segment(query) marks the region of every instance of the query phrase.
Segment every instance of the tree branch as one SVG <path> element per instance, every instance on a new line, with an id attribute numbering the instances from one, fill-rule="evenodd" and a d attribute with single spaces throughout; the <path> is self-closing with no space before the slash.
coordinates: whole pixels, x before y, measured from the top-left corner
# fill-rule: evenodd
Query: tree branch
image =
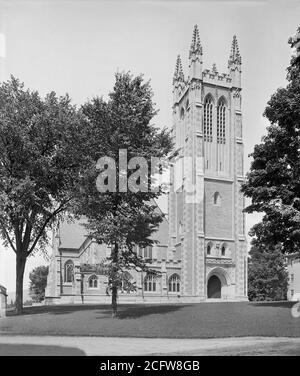
<path id="1" fill-rule="evenodd" d="M 27 252 L 27 256 L 31 255 L 30 254 L 34 249 L 38 241 L 39 241 L 43 234 L 45 229 L 51 220 L 57 215 L 64 210 L 65 210 L 67 203 L 71 202 L 68 199 L 67 201 L 60 205 L 45 221 L 39 232 L 36 237 L 32 245 L 28 251 Z"/>

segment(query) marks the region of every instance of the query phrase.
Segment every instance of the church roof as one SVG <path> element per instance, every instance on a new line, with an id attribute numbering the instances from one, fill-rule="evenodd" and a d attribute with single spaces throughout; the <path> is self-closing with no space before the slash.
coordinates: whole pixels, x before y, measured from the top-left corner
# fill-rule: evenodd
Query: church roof
<path id="1" fill-rule="evenodd" d="M 157 245 L 162 245 L 166 246 L 168 245 L 169 225 L 168 220 L 164 217 L 158 228 L 156 232 L 153 233 L 151 238 L 158 241 Z M 162 211 L 159 206 L 155 200 L 153 200 L 153 203 L 157 206 L 157 210 L 162 213 Z"/>
<path id="2" fill-rule="evenodd" d="M 79 220 L 69 221 L 61 221 L 59 228 L 60 244 L 59 248 L 67 250 L 79 250 L 87 238 L 88 237 L 88 233 L 84 225 L 87 221 L 86 217 Z M 151 238 L 159 242 L 155 244 L 167 246 L 168 244 L 168 229 L 169 225 L 167 219 L 163 217 L 163 220 L 160 224 L 157 231 L 153 233 Z M 155 200 L 151 201 L 157 206 L 157 210 L 161 212 L 161 210 Z"/>
<path id="3" fill-rule="evenodd" d="M 87 231 L 83 225 L 86 221 L 85 219 L 81 219 L 80 221 L 76 220 L 73 222 L 64 221 L 60 223 L 59 229 L 60 241 L 60 248 L 71 249 L 79 249 L 82 244 L 85 240 L 87 236 Z"/>

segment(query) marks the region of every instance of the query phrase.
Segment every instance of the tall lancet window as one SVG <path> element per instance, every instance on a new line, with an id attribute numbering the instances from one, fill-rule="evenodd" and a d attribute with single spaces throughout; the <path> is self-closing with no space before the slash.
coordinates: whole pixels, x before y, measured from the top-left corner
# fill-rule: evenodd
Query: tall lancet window
<path id="1" fill-rule="evenodd" d="M 183 147 L 184 134 L 185 128 L 184 130 L 185 124 L 185 112 L 183 107 L 182 106 L 180 113 L 180 120 L 181 120 L 179 132 L 179 143 L 178 147 Z"/>
<path id="2" fill-rule="evenodd" d="M 225 101 L 222 97 L 218 102 L 217 111 L 217 170 L 221 172 L 225 172 L 226 154 L 225 146 L 226 142 L 226 108 Z"/>
<path id="3" fill-rule="evenodd" d="M 205 101 L 204 108 L 204 141 L 211 142 L 212 142 L 212 113 L 213 105 L 211 97 L 207 97 Z"/>
<path id="4" fill-rule="evenodd" d="M 212 131 L 213 115 L 213 100 L 211 96 L 209 96 L 211 95 L 207 96 L 204 102 L 204 108 L 203 127 L 204 143 L 205 165 L 205 169 L 207 170 L 211 170 L 212 168 L 212 147 L 213 135 Z"/>
<path id="5" fill-rule="evenodd" d="M 217 109 L 217 143 L 221 144 L 225 144 L 226 142 L 225 123 L 225 104 L 223 99 L 222 98 L 219 102 Z"/>
<path id="6" fill-rule="evenodd" d="M 72 260 L 68 260 L 64 265 L 64 281 L 68 283 L 69 283 L 73 282 L 74 270 L 74 265 Z"/>

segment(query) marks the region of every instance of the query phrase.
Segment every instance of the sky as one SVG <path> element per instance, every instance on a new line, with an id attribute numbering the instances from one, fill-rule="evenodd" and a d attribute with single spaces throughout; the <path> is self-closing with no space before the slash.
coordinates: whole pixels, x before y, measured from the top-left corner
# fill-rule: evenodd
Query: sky
<path id="1" fill-rule="evenodd" d="M 0 1 L 0 48 L 1 80 L 7 80 L 11 74 L 23 81 L 28 88 L 38 90 L 42 96 L 53 90 L 60 96 L 68 92 L 75 104 L 80 105 L 95 96 L 107 97 L 113 86 L 115 72 L 130 71 L 135 75 L 143 73 L 146 80 L 151 79 L 156 106 L 160 111 L 154 120 L 156 125 L 172 127 L 172 80 L 177 54 L 181 55 L 184 72 L 188 75 L 188 53 L 194 25 L 198 24 L 203 50 L 203 69 L 210 68 L 215 62 L 219 72 L 227 72 L 227 65 L 233 34 L 237 35 L 242 61 L 242 101 L 245 156 L 245 172 L 249 169 L 251 158 L 247 157 L 266 132 L 267 120 L 262 116 L 267 102 L 276 89 L 286 85 L 286 69 L 289 64 L 291 53 L 287 40 L 296 30 L 300 22 L 300 2 L 292 0 L 278 1 L 158 1 L 78 1 L 45 1 L 41 0 L 31 1 Z M 15 260 L 13 252 L 0 245 L 0 282 L 10 291 L 15 291 Z M 28 287 L 28 276 L 33 267 L 48 263 L 42 256 L 36 255 L 28 260 L 25 272 L 24 288 Z M 260 219 L 258 215 L 246 215 L 247 231 Z M 166 200 L 160 200 L 162 207 L 166 211 Z"/>

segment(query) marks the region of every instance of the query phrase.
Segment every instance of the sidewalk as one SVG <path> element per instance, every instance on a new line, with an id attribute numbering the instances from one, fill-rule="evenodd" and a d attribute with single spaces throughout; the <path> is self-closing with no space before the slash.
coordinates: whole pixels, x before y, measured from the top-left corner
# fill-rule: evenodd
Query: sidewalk
<path id="1" fill-rule="evenodd" d="M 145 338 L 95 337 L 39 336 L 0 335 L 0 355 L 12 355 L 17 352 L 20 355 L 58 355 L 86 355 L 107 356 L 122 355 L 120 356 L 133 355 L 300 355 L 300 338 L 294 338 L 282 337 L 278 338 L 270 337 L 252 337 L 232 338 L 210 339 L 179 339 Z"/>

